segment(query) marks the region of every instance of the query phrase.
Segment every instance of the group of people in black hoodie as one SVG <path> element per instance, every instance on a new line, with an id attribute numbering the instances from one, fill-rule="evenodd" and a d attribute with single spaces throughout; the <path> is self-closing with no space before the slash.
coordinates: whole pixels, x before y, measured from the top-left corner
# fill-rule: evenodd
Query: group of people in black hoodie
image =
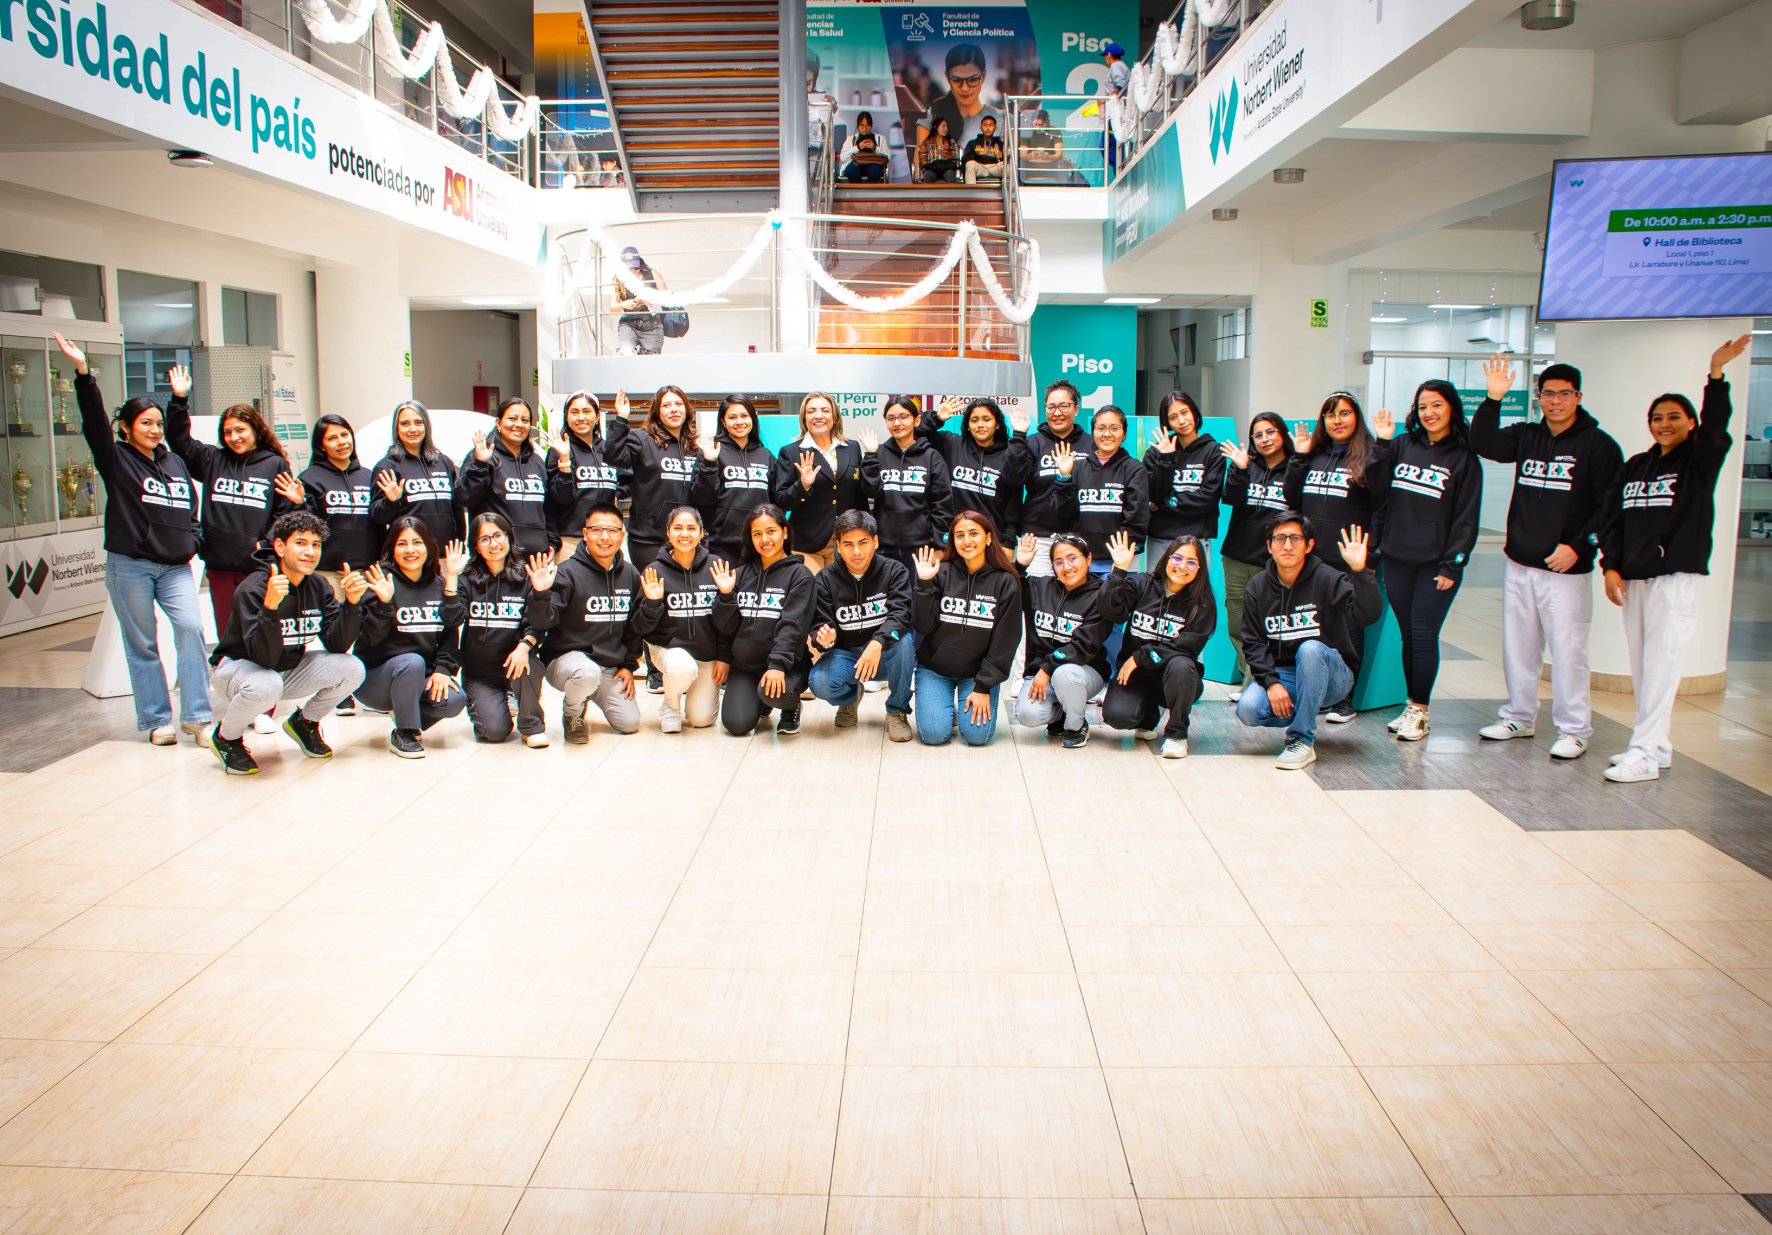
<path id="1" fill-rule="evenodd" d="M 743 735 L 777 711 L 776 733 L 798 732 L 802 696 L 833 703 L 839 728 L 855 726 L 863 688 L 883 685 L 892 740 L 990 742 L 1002 687 L 1020 677 L 1015 719 L 1079 747 L 1088 741 L 1086 706 L 1181 758 L 1202 681 L 1199 658 L 1218 621 L 1206 556 L 1225 505 L 1226 612 L 1247 680 L 1234 706 L 1244 724 L 1287 728 L 1280 767 L 1308 766 L 1318 719 L 1348 720 L 1368 627 L 1387 601 L 1399 620 L 1408 705 L 1389 728 L 1405 741 L 1426 735 L 1443 625 L 1476 539 L 1482 456 L 1517 466 L 1508 527 L 1504 646 L 1510 698 L 1488 740 L 1533 736 L 1542 649 L 1551 649 L 1556 758 L 1579 758 L 1592 732 L 1585 655 L 1592 600 L 1584 579 L 1600 558 L 1608 596 L 1624 608 L 1640 707 L 1636 734 L 1606 774 L 1615 781 L 1652 780 L 1671 759 L 1667 719 L 1710 550 L 1711 494 L 1728 444 L 1729 394 L 1720 369 L 1746 347 L 1746 338 L 1717 349 L 1701 415 L 1679 394 L 1657 397 L 1649 415 L 1655 448 L 1628 461 L 1580 405 L 1579 371 L 1555 364 L 1537 378 L 1543 421 L 1500 426 L 1500 404 L 1514 378 L 1504 356 L 1487 365 L 1488 397 L 1468 424 L 1456 388 L 1423 382 L 1400 434 L 1383 411 L 1369 427 L 1354 396 L 1338 391 L 1295 433 L 1273 412 L 1253 418 L 1247 447 L 1214 441 L 1189 395 L 1172 391 L 1142 460 L 1126 450 L 1127 417 L 1103 406 L 1083 431 L 1076 387 L 1052 382 L 1039 428 L 990 401 L 888 399 L 885 442 L 846 436 L 836 398 L 814 391 L 800 403 L 800 437 L 776 454 L 763 445 L 754 402 L 729 395 L 711 440 L 700 439 L 683 390 L 661 387 L 635 430 L 624 391 L 609 418 L 589 391 L 568 398 L 560 435 L 535 443 L 528 404 L 510 398 L 458 466 L 436 449 L 423 405 L 400 404 L 387 456 L 364 468 L 348 421 L 328 414 L 313 427 L 313 464 L 297 479 L 272 431 L 249 405 L 224 411 L 216 447 L 191 438 L 187 373 L 175 369 L 167 410 L 138 398 L 110 418 L 73 344 L 85 431 L 107 488 L 107 578 L 124 630 L 140 722 L 160 745 L 198 734 L 233 773 L 256 770 L 243 738 L 285 697 L 308 700 L 282 727 L 310 756 L 327 754 L 318 719 L 363 704 L 393 714 L 392 751 L 420 758 L 423 730 L 466 709 L 481 740 L 547 745 L 541 682 L 562 691 L 565 740 L 587 742 L 590 703 L 618 733 L 637 731 L 636 677 L 647 671 L 667 734 L 715 723 Z M 190 558 L 204 557 L 220 637 L 203 690 Z M 152 634 L 155 605 L 174 619 L 183 719 L 175 728 Z M 1137 572 L 1147 535 L 1163 544 Z"/>

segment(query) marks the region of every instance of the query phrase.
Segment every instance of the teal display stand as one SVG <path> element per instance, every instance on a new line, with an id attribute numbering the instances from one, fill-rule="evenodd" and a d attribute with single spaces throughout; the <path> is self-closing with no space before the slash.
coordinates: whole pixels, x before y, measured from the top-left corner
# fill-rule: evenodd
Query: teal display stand
<path id="1" fill-rule="evenodd" d="M 1400 628 L 1387 602 L 1379 620 L 1366 628 L 1364 654 L 1353 697 L 1355 709 L 1359 711 L 1394 706 L 1405 702 L 1406 690 L 1401 665 Z"/>

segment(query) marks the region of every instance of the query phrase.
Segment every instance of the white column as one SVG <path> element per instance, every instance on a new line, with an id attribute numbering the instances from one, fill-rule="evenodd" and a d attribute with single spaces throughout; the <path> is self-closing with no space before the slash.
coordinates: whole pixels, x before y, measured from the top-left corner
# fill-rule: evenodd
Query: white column
<path id="1" fill-rule="evenodd" d="M 1273 410 L 1291 422 L 1315 418 L 1327 393 L 1343 388 L 1349 317 L 1347 272 L 1344 266 L 1301 266 L 1292 262 L 1290 229 L 1271 229 L 1263 235 L 1258 289 L 1253 297 L 1249 415 Z M 1311 326 L 1312 301 L 1327 300 L 1327 326 Z"/>
<path id="2" fill-rule="evenodd" d="M 355 424 L 388 415 L 399 402 L 412 397 L 412 382 L 404 367 L 411 348 L 409 301 L 402 289 L 398 243 L 392 240 L 361 266 L 319 265 L 315 272 L 319 389 L 318 412 L 340 414 Z"/>
<path id="3" fill-rule="evenodd" d="M 1712 354 L 1720 344 L 1751 330 L 1751 318 L 1613 323 L 1579 323 L 1559 325 L 1555 357 L 1582 370 L 1583 405 L 1618 442 L 1627 459 L 1651 446 L 1646 419 L 1651 400 L 1664 392 L 1683 393 L 1699 406 Z M 1749 357 L 1745 355 L 1725 370 L 1735 409 L 1730 431 L 1737 444 L 1726 461 L 1716 487 L 1716 513 L 1709 579 L 1698 627 L 1683 668 L 1681 693 L 1705 693 L 1721 689 L 1726 671 L 1741 481 L 1741 439 L 1746 417 Z M 1605 599 L 1599 570 L 1595 572 L 1594 620 L 1590 645 L 1590 664 L 1597 688 L 1629 691 L 1629 667 L 1620 611 Z"/>

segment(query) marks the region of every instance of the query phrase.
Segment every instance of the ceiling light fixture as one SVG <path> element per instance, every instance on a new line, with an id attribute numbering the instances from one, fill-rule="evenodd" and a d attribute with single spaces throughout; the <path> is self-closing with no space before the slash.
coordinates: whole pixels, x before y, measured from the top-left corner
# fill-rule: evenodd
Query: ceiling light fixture
<path id="1" fill-rule="evenodd" d="M 1480 310 L 1489 306 L 1470 304 L 1441 304 L 1431 304 L 1427 307 L 1433 310 L 1468 311 Z"/>
<path id="2" fill-rule="evenodd" d="M 1522 28 L 1532 31 L 1544 31 L 1562 29 L 1574 23 L 1576 15 L 1576 0 L 1531 0 L 1521 6 L 1519 12 Z"/>
<path id="3" fill-rule="evenodd" d="M 1371 323 L 1378 324 L 1395 324 L 1408 321 L 1408 317 L 1374 316 L 1369 319 Z"/>
<path id="4" fill-rule="evenodd" d="M 188 302 L 154 302 L 153 307 L 169 309 L 179 309 L 188 310 L 194 306 Z"/>
<path id="5" fill-rule="evenodd" d="M 1236 221 L 1239 213 L 1238 208 L 1230 207 L 1213 208 L 1212 215 L 1213 221 Z"/>
<path id="6" fill-rule="evenodd" d="M 466 305 L 477 307 L 498 308 L 507 308 L 524 307 L 522 301 L 508 297 L 464 297 L 461 302 Z"/>
<path id="7" fill-rule="evenodd" d="M 1298 184 L 1304 181 L 1306 169 L 1297 167 L 1284 167 L 1274 169 L 1272 177 L 1276 184 Z"/>
<path id="8" fill-rule="evenodd" d="M 1164 297 L 1158 296 L 1145 296 L 1128 295 L 1124 296 L 1112 296 L 1105 298 L 1103 303 L 1109 305 L 1147 305 L 1159 303 Z"/>
<path id="9" fill-rule="evenodd" d="M 213 166 L 213 160 L 207 155 L 201 152 L 192 150 L 167 150 L 167 159 L 172 166 L 183 168 L 208 168 Z"/>

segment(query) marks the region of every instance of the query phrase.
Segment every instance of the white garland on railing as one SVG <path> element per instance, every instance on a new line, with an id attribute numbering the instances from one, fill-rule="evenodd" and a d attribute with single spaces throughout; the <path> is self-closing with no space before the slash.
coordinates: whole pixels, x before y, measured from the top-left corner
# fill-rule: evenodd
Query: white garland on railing
<path id="1" fill-rule="evenodd" d="M 1159 69 L 1170 78 L 1192 78 L 1197 71 L 1197 36 L 1201 31 L 1216 28 L 1226 23 L 1233 13 L 1233 0 L 1188 0 L 1184 8 L 1180 30 L 1170 20 L 1160 23 L 1154 39 L 1151 69 Z M 1149 95 L 1149 104 L 1134 99 L 1140 112 L 1149 112 L 1156 104 L 1158 95 L 1154 88 Z M 1136 85 L 1141 64 L 1133 67 L 1133 80 Z"/>
<path id="2" fill-rule="evenodd" d="M 558 243 L 550 247 L 550 262 L 556 266 L 546 282 L 551 294 L 557 286 L 558 296 L 550 302 L 550 312 L 557 317 L 566 298 L 585 289 L 593 253 L 599 251 L 610 264 L 617 280 L 631 295 L 659 311 L 679 310 L 719 300 L 754 267 L 776 231 L 780 232 L 790 253 L 812 279 L 835 300 L 866 313 L 887 313 L 909 308 L 924 299 L 947 279 L 963 256 L 968 256 L 990 299 L 1007 320 L 1020 325 L 1030 320 L 1038 301 L 1040 254 L 1038 243 L 1028 238 L 1027 278 L 1028 290 L 1020 305 L 1013 302 L 1002 287 L 990 263 L 975 225 L 969 220 L 958 226 L 943 257 L 920 281 L 891 297 L 869 297 L 856 293 L 831 276 L 793 228 L 782 227 L 787 217 L 777 210 L 767 213 L 744 251 L 721 277 L 690 291 L 670 291 L 647 286 L 620 259 L 618 245 L 599 227 L 587 224 L 574 273 L 566 278 L 560 264 L 565 247 Z"/>
<path id="3" fill-rule="evenodd" d="M 444 30 L 439 22 L 431 21 L 409 55 L 401 47 L 386 0 L 343 0 L 345 13 L 342 19 L 335 15 L 328 0 L 293 0 L 314 40 L 332 45 L 359 41 L 374 22 L 375 54 L 406 80 L 416 80 L 437 69 L 436 93 L 446 112 L 461 120 L 481 118 L 495 137 L 508 142 L 519 142 L 533 130 L 539 110 L 539 99 L 533 95 L 524 97 L 512 114 L 497 99 L 495 78 L 484 65 L 476 69 L 464 91 L 457 81 Z"/>
<path id="4" fill-rule="evenodd" d="M 1133 105 L 1139 113 L 1149 112 L 1156 106 L 1162 89 L 1166 84 L 1165 74 L 1157 64 L 1142 62 L 1133 65 L 1130 70 L 1129 91 Z"/>

